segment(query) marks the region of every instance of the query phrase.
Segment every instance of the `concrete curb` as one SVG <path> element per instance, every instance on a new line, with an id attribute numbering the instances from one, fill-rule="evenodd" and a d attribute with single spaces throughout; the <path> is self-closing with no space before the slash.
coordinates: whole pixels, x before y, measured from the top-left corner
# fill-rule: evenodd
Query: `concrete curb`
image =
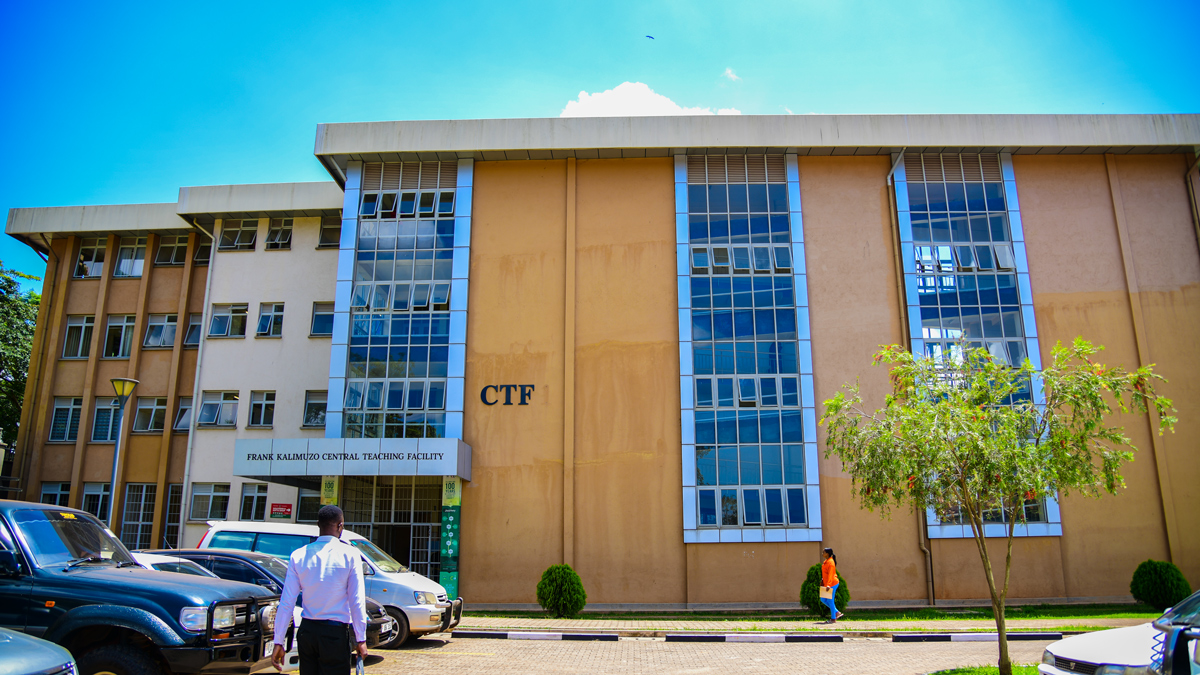
<path id="1" fill-rule="evenodd" d="M 998 642 L 998 633 L 952 633 L 930 634 L 908 634 L 896 633 L 892 635 L 892 642 Z M 1015 632 L 1006 634 L 1009 641 L 1059 640 L 1063 638 L 1063 634 L 1058 632 Z"/>
<path id="2" fill-rule="evenodd" d="M 794 634 L 772 633 L 714 634 L 668 633 L 662 637 L 666 642 L 712 642 L 753 643 L 844 642 L 842 634 Z M 448 635 L 455 638 L 474 639 L 542 640 L 557 641 L 618 641 L 621 636 L 616 633 L 570 633 L 519 631 L 454 631 Z"/>
<path id="3" fill-rule="evenodd" d="M 618 641 L 619 637 L 616 633 L 565 633 L 521 631 L 452 631 L 449 636 L 460 638 L 495 639 L 528 640 L 573 641 Z"/>

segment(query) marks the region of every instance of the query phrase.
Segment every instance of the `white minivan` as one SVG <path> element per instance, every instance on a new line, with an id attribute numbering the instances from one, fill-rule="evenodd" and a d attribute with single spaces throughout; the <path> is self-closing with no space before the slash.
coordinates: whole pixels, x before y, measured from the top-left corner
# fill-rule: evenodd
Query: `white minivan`
<path id="1" fill-rule="evenodd" d="M 463 606 L 462 598 L 448 599 L 445 588 L 433 580 L 411 571 L 386 553 L 365 537 L 346 529 L 340 538 L 358 549 L 363 559 L 367 595 L 381 603 L 398 624 L 395 638 L 381 647 L 395 647 L 415 636 L 451 630 L 460 623 Z M 209 528 L 197 548 L 217 548 L 255 551 L 287 559 L 293 551 L 315 540 L 319 532 L 316 525 L 235 521 L 207 521 Z"/>

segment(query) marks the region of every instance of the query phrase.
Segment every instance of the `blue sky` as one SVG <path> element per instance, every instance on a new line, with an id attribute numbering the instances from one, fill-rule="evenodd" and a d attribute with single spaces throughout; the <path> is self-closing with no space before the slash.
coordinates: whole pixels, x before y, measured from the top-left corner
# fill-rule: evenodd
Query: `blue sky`
<path id="1" fill-rule="evenodd" d="M 316 123 L 380 120 L 559 116 L 571 101 L 622 103 L 617 95 L 590 97 L 635 82 L 616 93 L 652 91 L 677 106 L 754 114 L 859 113 L 1200 113 L 1200 2 L 745 2 L 571 2 L 339 3 L 291 2 L 124 3 L 5 3 L 0 10 L 0 117 L 6 129 L 7 160 L 0 165 L 0 207 L 175 201 L 180 185 L 328 180 L 311 153 Z M 6 235 L 0 239 L 0 259 L 7 266 L 41 276 L 45 266 L 30 250 Z"/>

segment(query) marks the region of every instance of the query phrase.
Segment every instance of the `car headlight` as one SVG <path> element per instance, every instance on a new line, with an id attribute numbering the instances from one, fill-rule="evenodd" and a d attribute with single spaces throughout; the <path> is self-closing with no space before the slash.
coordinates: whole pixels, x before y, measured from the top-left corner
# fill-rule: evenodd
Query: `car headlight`
<path id="1" fill-rule="evenodd" d="M 260 622 L 261 630 L 266 633 L 273 632 L 275 624 L 278 603 L 270 603 L 263 608 L 260 613 Z"/>
<path id="2" fill-rule="evenodd" d="M 1042 664 L 1054 665 L 1055 661 L 1055 657 L 1048 649 L 1043 652 L 1041 660 Z"/>
<path id="3" fill-rule="evenodd" d="M 216 609 L 213 616 L 213 629 L 229 629 L 234 627 L 236 623 L 236 609 L 232 606 L 223 606 Z"/>
<path id="4" fill-rule="evenodd" d="M 436 594 L 429 592 L 415 591 L 414 594 L 415 601 L 419 604 L 435 605 L 437 602 Z"/>
<path id="5" fill-rule="evenodd" d="M 191 632 L 202 632 L 206 630 L 208 610 L 206 607 L 186 607 L 181 610 L 180 617 L 180 623 L 183 628 Z"/>

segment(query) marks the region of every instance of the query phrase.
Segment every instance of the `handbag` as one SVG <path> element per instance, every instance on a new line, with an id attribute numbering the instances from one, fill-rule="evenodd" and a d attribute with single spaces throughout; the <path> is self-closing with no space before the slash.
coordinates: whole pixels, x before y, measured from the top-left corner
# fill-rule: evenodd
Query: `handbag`
<path id="1" fill-rule="evenodd" d="M 831 587 L 822 586 L 819 591 L 819 597 L 822 599 L 828 599 L 832 600 L 834 597 L 834 589 Z"/>

